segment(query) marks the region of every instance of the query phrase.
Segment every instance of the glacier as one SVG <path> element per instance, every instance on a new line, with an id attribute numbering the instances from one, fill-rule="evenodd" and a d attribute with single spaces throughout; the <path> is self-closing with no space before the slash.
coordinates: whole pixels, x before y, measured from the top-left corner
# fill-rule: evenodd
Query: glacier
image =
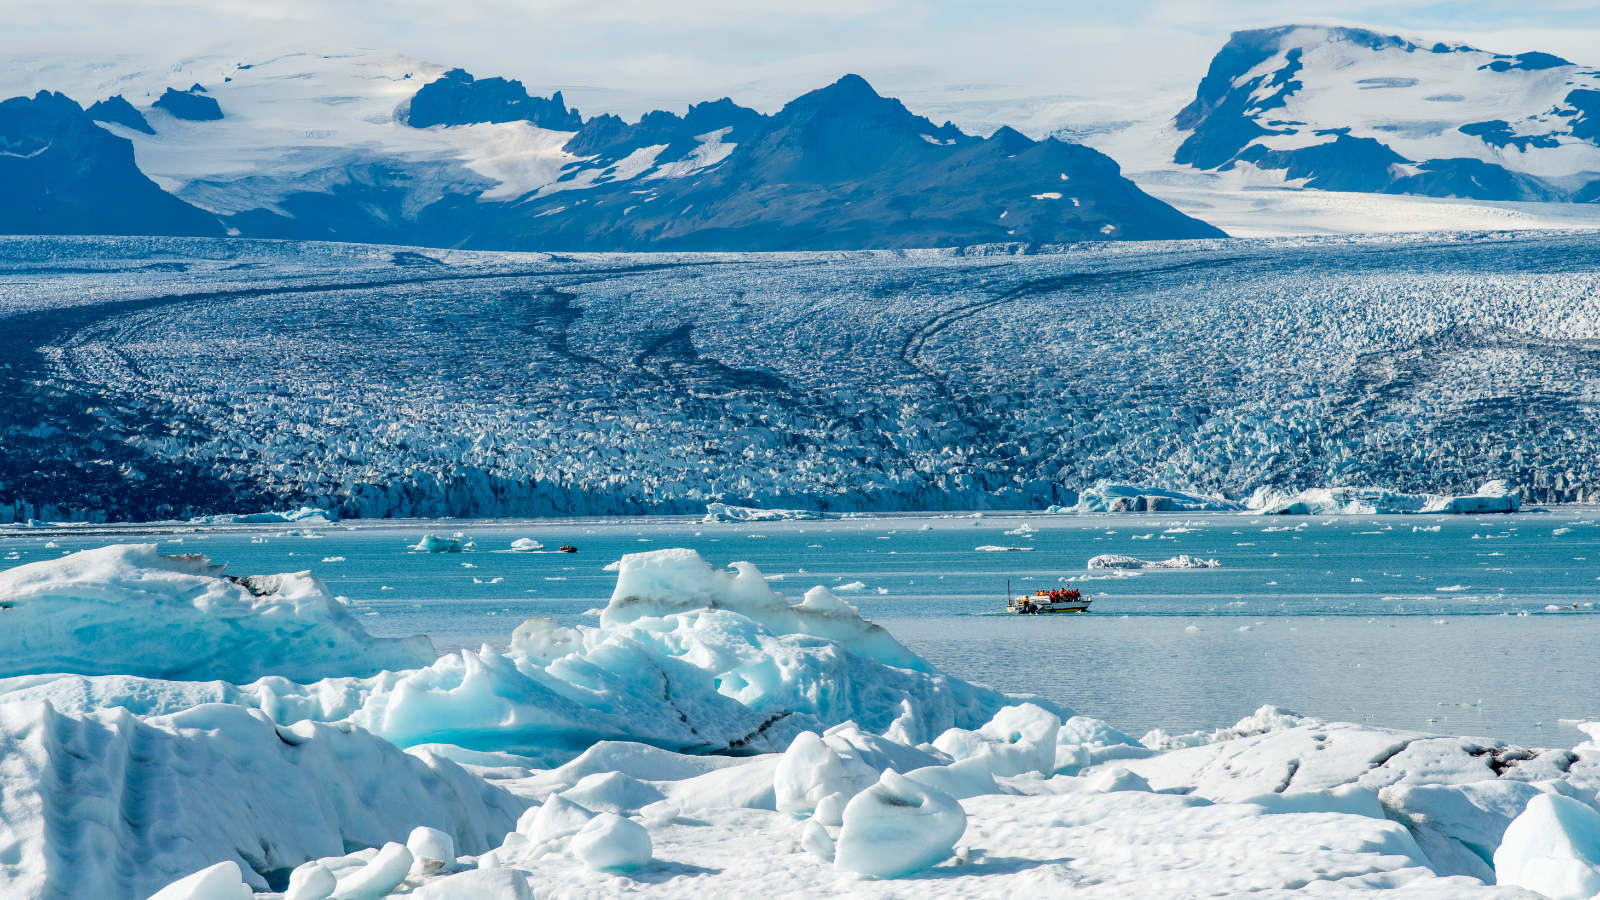
<path id="1" fill-rule="evenodd" d="M 647 893 L 668 897 L 732 896 L 775 885 L 810 896 L 881 895 L 904 877 L 930 897 L 1066 896 L 1369 895 L 1380 890 L 1425 898 L 1519 898 L 1517 884 L 1579 900 L 1596 867 L 1587 824 L 1600 819 L 1600 741 L 1551 751 L 1310 718 L 1271 706 L 1214 733 L 1129 735 L 1036 698 L 1008 696 L 940 674 L 823 587 L 791 605 L 749 563 L 718 571 L 687 549 L 628 554 L 613 566 L 618 582 L 597 626 L 569 629 L 537 618 L 517 628 L 507 649 L 445 655 L 428 667 L 300 684 L 274 674 L 246 684 L 121 674 L 39 673 L 0 679 L 0 893 L 19 898 L 401 897 L 480 898 Z M 101 584 L 184 584 L 190 597 L 235 585 L 199 559 L 152 557 L 145 548 L 118 546 L 24 566 L 23 590 L 58 578 L 60 595 L 102 565 Z M 348 634 L 338 622 L 323 622 L 305 635 Z M 221 619 L 235 611 L 220 603 L 204 610 Z M 3 582 L 0 602 L 18 595 Z"/>
<path id="2" fill-rule="evenodd" d="M 0 372 L 0 521 L 125 521 L 312 508 L 339 518 L 705 513 L 707 505 L 838 514 L 856 511 L 1084 508 L 1246 502 L 1259 487 L 1286 495 L 1345 484 L 1409 495 L 1471 496 L 1485 482 L 1505 480 L 1522 505 L 1588 501 L 1599 481 L 1594 336 L 1600 333 L 1591 234 L 1478 232 L 1432 236 L 1250 240 L 842 254 L 519 255 L 331 244 L 71 238 L 0 239 L 9 286 L 0 307 L 0 347 L 12 368 Z"/>

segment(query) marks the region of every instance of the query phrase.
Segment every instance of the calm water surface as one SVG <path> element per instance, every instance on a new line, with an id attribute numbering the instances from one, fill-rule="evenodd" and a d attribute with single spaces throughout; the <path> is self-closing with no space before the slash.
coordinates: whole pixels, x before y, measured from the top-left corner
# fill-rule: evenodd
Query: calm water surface
<path id="1" fill-rule="evenodd" d="M 813 584 L 829 585 L 945 671 L 1009 691 L 1036 692 L 1137 735 L 1154 726 L 1174 732 L 1227 725 L 1267 702 L 1317 716 L 1436 732 L 1479 735 L 1539 746 L 1569 746 L 1585 738 L 1570 722 L 1600 716 L 1600 616 L 1600 530 L 1592 514 L 1553 513 L 1512 516 L 1270 519 L 1229 515 L 906 517 L 728 525 L 676 519 L 384 522 L 329 525 L 0 530 L 0 568 L 118 542 L 157 541 L 163 553 L 202 552 L 238 575 L 308 569 L 329 583 L 375 635 L 428 633 L 441 650 L 505 642 L 516 624 L 533 614 L 586 625 L 610 596 L 615 578 L 602 568 L 625 553 L 690 546 L 714 564 L 753 561 L 794 601 Z M 1057 586 L 1066 579 L 1095 598 L 1092 614 L 1061 618 L 1005 616 L 1004 594 Z M 1162 560 L 1181 553 L 1220 561 L 1219 569 L 1146 571 L 1136 576 L 1092 577 L 1084 563 L 1102 552 Z M 408 548 L 429 533 L 469 537 L 477 547 L 461 554 L 421 554 Z M 520 537 L 580 547 L 577 554 L 500 552 Z M 1024 552 L 979 552 L 979 545 L 1032 548 Z"/>

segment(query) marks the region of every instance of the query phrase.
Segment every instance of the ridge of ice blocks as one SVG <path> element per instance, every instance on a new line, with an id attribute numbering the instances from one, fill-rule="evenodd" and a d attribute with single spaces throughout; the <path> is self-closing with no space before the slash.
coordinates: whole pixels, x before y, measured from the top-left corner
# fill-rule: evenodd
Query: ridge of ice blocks
<path id="1" fill-rule="evenodd" d="M 818 519 L 818 514 L 807 510 L 781 509 L 767 509 L 733 506 L 719 502 L 707 504 L 707 511 L 702 521 L 706 523 L 729 522 L 784 521 Z"/>
<path id="2" fill-rule="evenodd" d="M 1540 794 L 1529 799 L 1525 810 L 1511 822 L 1493 856 L 1495 875 L 1499 884 L 1520 886 L 1539 893 L 1553 900 L 1587 900 L 1600 894 L 1600 813 L 1577 800 L 1554 794 Z"/>
<path id="3" fill-rule="evenodd" d="M 1102 480 L 1079 494 L 1077 505 L 1070 507 L 1051 506 L 1048 512 L 1113 513 L 1172 511 L 1195 512 L 1234 511 L 1243 509 L 1243 505 L 1218 495 L 1185 492 L 1139 484 L 1121 484 Z"/>
<path id="4" fill-rule="evenodd" d="M 305 682 L 332 675 L 366 675 L 430 665 L 436 655 L 428 638 L 373 638 L 310 572 L 230 578 L 201 554 L 162 556 L 154 544 L 111 546 L 0 571 L 0 610 L 7 638 L 5 654 L 0 654 L 0 677 L 49 673 L 115 674 L 189 680 L 215 679 L 242 684 L 270 674 Z"/>
<path id="5" fill-rule="evenodd" d="M 889 770 L 884 772 L 878 782 L 855 796 L 844 809 L 842 830 L 836 843 L 834 864 L 838 869 L 879 878 L 893 878 L 921 870 L 948 858 L 967 828 L 967 815 L 960 803 L 947 793 Z"/>
<path id="6" fill-rule="evenodd" d="M 343 857 L 352 849 L 407 841 L 420 825 L 439 831 L 469 855 L 498 846 L 528 802 L 467 772 L 454 762 L 426 753 L 408 753 L 348 723 L 275 725 L 262 712 L 225 704 L 206 704 L 172 715 L 140 718 L 120 707 L 69 716 L 42 702 L 0 702 L 0 834 L 6 856 L 0 867 L 0 896 L 22 900 L 50 897 L 141 898 L 218 862 L 236 863 L 243 881 L 259 892 L 269 889 L 268 877 L 322 858 Z"/>
<path id="7" fill-rule="evenodd" d="M 1266 487 L 1257 488 L 1244 505 L 1259 515 L 1370 515 L 1415 513 L 1470 514 L 1515 512 L 1520 509 L 1520 497 L 1502 479 L 1484 483 L 1473 495 L 1408 494 L 1375 487 L 1335 487 L 1310 489 L 1297 492 L 1285 492 Z"/>
<path id="8" fill-rule="evenodd" d="M 1118 554 L 1102 554 L 1089 559 L 1086 568 L 1091 570 L 1098 569 L 1174 569 L 1219 568 L 1221 563 L 1214 559 L 1208 560 L 1184 554 L 1162 561 L 1149 561 L 1130 556 Z"/>

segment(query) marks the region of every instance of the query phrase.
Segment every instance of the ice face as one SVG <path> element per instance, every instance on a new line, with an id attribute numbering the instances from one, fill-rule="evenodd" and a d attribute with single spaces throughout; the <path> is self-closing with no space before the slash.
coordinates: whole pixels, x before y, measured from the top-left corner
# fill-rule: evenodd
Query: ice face
<path id="1" fill-rule="evenodd" d="M 373 674 L 430 665 L 436 656 L 427 637 L 392 639 L 371 637 L 319 580 L 307 573 L 228 579 L 202 555 L 162 556 L 153 545 L 115 545 L 0 572 L 0 598 L 4 598 L 7 633 L 16 641 L 0 661 L 0 675 L 13 676 L 50 672 L 132 675 L 159 678 L 247 683 L 269 674 L 309 682 L 328 675 Z"/>

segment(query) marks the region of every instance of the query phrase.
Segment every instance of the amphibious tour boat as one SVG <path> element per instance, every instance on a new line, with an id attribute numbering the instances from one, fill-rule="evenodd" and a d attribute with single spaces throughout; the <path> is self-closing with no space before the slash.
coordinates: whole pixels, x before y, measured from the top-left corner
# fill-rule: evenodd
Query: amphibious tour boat
<path id="1" fill-rule="evenodd" d="M 1088 611 L 1091 601 L 1089 597 L 1083 595 L 1076 589 L 1063 589 L 1039 590 L 1033 596 L 1021 595 L 1011 598 L 1008 584 L 1008 595 L 1007 608 L 1010 613 L 1022 614 L 1079 613 Z"/>

